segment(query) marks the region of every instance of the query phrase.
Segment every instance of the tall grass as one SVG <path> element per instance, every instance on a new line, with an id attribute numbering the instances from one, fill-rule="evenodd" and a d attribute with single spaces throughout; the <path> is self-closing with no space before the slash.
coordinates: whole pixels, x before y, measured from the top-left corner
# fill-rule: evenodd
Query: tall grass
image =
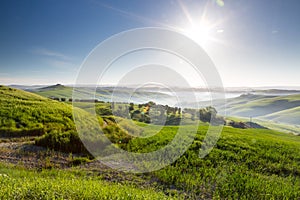
<path id="1" fill-rule="evenodd" d="M 1 190 L 0 195 L 0 199 L 28 199 L 32 200 L 43 199 L 114 199 L 148 199 L 150 200 L 155 199 L 159 200 L 164 199 L 173 199 L 160 192 L 156 191 L 152 188 L 142 189 L 132 185 L 127 185 L 115 183 L 110 183 L 103 180 L 98 176 L 88 176 L 88 174 L 79 172 L 73 172 L 61 170 L 45 170 L 41 172 L 19 169 L 1 165 L 0 168 L 0 186 Z"/>
<path id="2" fill-rule="evenodd" d="M 244 130 L 225 127 L 221 137 L 217 144 L 210 154 L 203 159 L 199 158 L 199 152 L 207 127 L 201 127 L 198 132 L 194 141 L 188 151 L 173 164 L 151 174 L 153 177 L 169 187 L 174 187 L 187 193 L 191 198 L 240 199 L 297 199 L 300 195 L 300 138 L 296 136 L 283 134 L 269 130 L 258 130 L 254 129 Z M 149 152 L 160 148 L 169 143 L 176 133 L 176 127 L 166 127 L 153 138 L 133 139 L 128 145 L 128 150 L 136 152 Z M 189 126 L 185 126 L 187 132 L 189 130 Z"/>

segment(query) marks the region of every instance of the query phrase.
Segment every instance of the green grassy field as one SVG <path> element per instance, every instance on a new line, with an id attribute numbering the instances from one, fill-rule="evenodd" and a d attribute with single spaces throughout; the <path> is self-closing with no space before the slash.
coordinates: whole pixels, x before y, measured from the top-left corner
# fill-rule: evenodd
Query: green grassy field
<path id="1" fill-rule="evenodd" d="M 135 196 L 145 193 L 145 197 L 154 198 L 156 194 L 158 199 L 164 197 L 161 193 L 155 193 L 158 191 L 166 193 L 163 188 L 171 189 L 173 195 L 185 198 L 200 199 L 297 199 L 300 194 L 300 137 L 269 130 L 260 130 L 252 129 L 244 130 L 225 127 L 217 144 L 210 154 L 202 159 L 198 157 L 199 151 L 208 126 L 202 126 L 199 130 L 193 143 L 187 151 L 175 163 L 160 170 L 145 174 L 150 179 L 155 180 L 151 188 L 144 193 L 140 193 L 143 188 L 133 189 L 130 185 L 136 182 L 134 178 L 125 185 L 109 184 L 92 177 L 80 176 L 75 176 L 64 170 L 45 170 L 41 173 L 11 167 L 1 166 L 0 174 L 6 174 L 11 178 L 1 177 L 1 187 L 5 187 L 3 195 L 12 195 L 9 197 L 42 197 L 43 199 L 55 197 L 61 198 L 70 194 L 70 199 L 93 198 L 100 198 L 99 194 L 112 198 L 128 198 L 124 195 L 130 193 Z M 131 140 L 126 147 L 130 152 L 149 152 L 160 148 L 168 143 L 176 135 L 177 127 L 165 127 L 155 136 L 148 138 L 139 138 Z M 161 128 L 151 124 L 146 130 L 151 131 Z M 105 188 L 111 188 L 119 192 L 112 192 Z M 185 126 L 186 131 L 190 131 L 190 126 Z M 21 181 L 25 177 L 25 181 Z"/>
<path id="2" fill-rule="evenodd" d="M 102 177 L 97 175 L 92 175 L 89 173 L 83 172 L 79 170 L 44 170 L 40 172 L 33 170 L 23 169 L 23 168 L 0 164 L 0 184 L 1 190 L 0 195 L 0 199 L 28 199 L 32 200 L 43 199 L 105 199 L 114 199 L 148 199 L 150 200 L 155 199 L 159 200 L 164 199 L 178 199 L 174 197 L 168 197 L 163 193 L 152 188 L 140 188 L 133 184 L 128 183 L 128 184 L 113 183 L 104 181 Z"/>
<path id="3" fill-rule="evenodd" d="M 300 194 L 300 138 L 296 136 L 285 134 L 270 130 L 260 130 L 254 129 L 244 130 L 225 127 L 223 131 L 220 139 L 215 147 L 209 155 L 203 159 L 198 158 L 199 149 L 207 129 L 205 126 L 200 128 L 194 142 L 186 153 L 178 160 L 174 164 L 156 172 L 153 173 L 160 181 L 170 186 L 174 186 L 190 193 L 193 198 L 199 198 L 202 194 L 205 199 L 209 197 L 227 199 L 296 199 Z M 133 139 L 128 146 L 132 151 L 143 152 L 155 149 L 171 140 L 176 131 L 176 127 L 170 127 L 151 139 Z M 187 131 L 190 127 L 186 127 Z"/>
<path id="4" fill-rule="evenodd" d="M 11 165 L 4 163 L 0 164 L 0 199 L 148 199 L 166 199 L 170 198 L 189 199 L 298 199 L 300 195 L 300 136 L 278 132 L 273 130 L 257 129 L 239 129 L 228 127 L 224 127 L 220 138 L 212 151 L 205 158 L 199 158 L 199 152 L 208 127 L 208 123 L 201 123 L 192 144 L 180 158 L 170 165 L 160 170 L 143 174 L 143 179 L 150 182 L 147 186 L 135 184 L 139 181 L 138 176 L 133 176 L 126 181 L 119 184 L 104 179 L 105 171 L 100 174 L 89 168 L 83 170 L 77 167 L 67 169 L 26 169 L 22 167 L 22 163 Z M 14 137 L 18 134 L 24 136 L 32 135 L 38 137 L 37 141 L 44 142 L 44 146 L 60 150 L 71 150 L 75 148 L 79 140 L 72 119 L 72 108 L 70 104 L 50 100 L 30 93 L 1 86 L 0 122 L 3 136 L 8 137 Z M 125 137 L 128 132 L 135 131 L 144 136 L 149 135 L 153 136 L 145 138 L 127 137 L 120 147 L 131 152 L 144 153 L 160 149 L 169 143 L 176 135 L 179 126 L 163 126 L 134 122 L 135 126 L 129 125 L 128 120 L 120 119 L 120 127 L 116 125 L 112 116 L 108 112 L 106 117 L 99 117 L 100 124 L 105 129 L 107 137 L 118 144 L 120 137 Z M 108 104 L 96 104 L 96 113 L 101 114 L 106 113 Z M 185 125 L 181 128 L 187 134 L 182 136 L 182 140 L 186 140 L 192 131 L 192 125 Z M 92 111 L 91 103 L 78 103 L 79 107 Z M 89 121 L 89 113 L 81 111 L 83 117 Z M 42 131 L 35 135 L 37 129 Z M 124 175 L 116 171 L 119 176 Z"/>

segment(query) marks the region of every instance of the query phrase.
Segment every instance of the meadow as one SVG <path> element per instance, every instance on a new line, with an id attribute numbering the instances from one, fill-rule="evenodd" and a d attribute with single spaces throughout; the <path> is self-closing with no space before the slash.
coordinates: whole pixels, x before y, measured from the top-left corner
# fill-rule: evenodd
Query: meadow
<path id="1" fill-rule="evenodd" d="M 140 199 L 155 199 L 159 200 L 164 199 L 177 199 L 174 197 L 169 197 L 163 193 L 152 188 L 140 188 L 133 184 L 127 183 L 129 184 L 113 183 L 104 181 L 102 177 L 97 175 L 92 175 L 89 173 L 76 170 L 58 170 L 56 169 L 39 171 L 25 169 L 21 167 L 17 167 L 0 164 L 0 186 L 1 190 L 0 195 L 0 199 L 29 199 L 33 200 L 42 199 L 121 199 L 133 199 L 131 200 Z"/>
<path id="2" fill-rule="evenodd" d="M 297 199 L 300 194 L 300 137 L 291 135 L 284 135 L 278 132 L 270 130 L 260 130 L 252 129 L 244 130 L 227 127 L 224 128 L 221 138 L 210 154 L 203 159 L 199 158 L 199 150 L 208 126 L 204 126 L 199 128 L 197 135 L 193 143 L 183 156 L 170 166 L 153 173 L 159 180 L 170 187 L 178 188 L 188 193 L 192 198 L 237 199 Z M 152 139 L 134 139 L 128 144 L 128 148 L 138 152 L 143 151 L 152 150 L 167 143 L 176 132 L 176 127 L 168 127 L 168 129 L 161 132 Z"/>
<path id="3" fill-rule="evenodd" d="M 0 156 L 0 186 L 1 190 L 0 199 L 173 199 L 298 199 L 300 195 L 300 136 L 264 129 L 240 129 L 225 126 L 217 143 L 211 152 L 205 158 L 199 158 L 199 152 L 209 125 L 201 121 L 192 143 L 181 157 L 170 165 L 157 171 L 140 174 L 126 174 L 113 170 L 102 169 L 101 174 L 97 168 L 84 167 L 86 162 L 84 157 L 76 160 L 78 166 L 70 166 L 62 168 L 49 164 L 47 168 L 27 168 L 20 163 L 12 165 L 8 163 Z M 72 108 L 70 103 L 51 100 L 31 93 L 2 86 L 0 90 L 1 99 L 0 112 L 1 138 L 13 138 L 23 136 L 35 136 L 35 144 L 43 146 L 51 150 L 78 153 L 83 156 L 93 159 L 85 150 L 78 137 L 72 117 Z M 131 152 L 141 153 L 150 152 L 161 148 L 168 144 L 175 136 L 179 127 L 172 125 L 164 126 L 135 121 L 130 124 L 128 119 L 112 117 L 108 102 L 96 104 L 97 123 L 105 130 L 104 134 L 121 148 Z M 83 118 L 88 118 L 93 107 L 88 103 L 78 102 L 78 109 Z M 185 123 L 182 127 L 184 133 L 182 141 L 189 138 L 193 129 L 192 123 Z M 112 181 L 104 178 L 111 173 L 116 174 L 120 177 L 131 176 L 124 181 Z M 128 137 L 128 132 L 152 136 L 146 138 Z M 37 129 L 42 131 L 38 132 L 29 132 Z M 87 112 L 80 109 L 87 108 Z M 135 104 L 134 109 L 139 109 Z"/>
<path id="4" fill-rule="evenodd" d="M 33 197 L 45 199 L 50 198 L 64 198 L 73 199 L 92 198 L 133 199 L 137 196 L 151 198 L 169 198 L 173 197 L 195 199 L 297 199 L 300 194 L 300 140 L 298 136 L 290 135 L 270 130 L 258 130 L 252 129 L 244 130 L 227 127 L 223 130 L 221 138 L 209 155 L 202 159 L 198 155 L 205 134 L 208 127 L 203 124 L 198 130 L 195 140 L 186 152 L 173 164 L 157 171 L 144 174 L 145 179 L 154 180 L 148 189 L 139 186 L 131 187 L 136 181 L 135 176 L 124 185 L 116 184 L 97 179 L 96 174 L 86 169 L 81 176 L 74 175 L 70 172 L 62 169 L 43 169 L 41 174 L 37 169 L 29 170 L 16 167 L 1 165 L 0 173 L 9 177 L 1 176 L 1 188 L 5 188 L 2 197 L 21 197 L 27 199 Z M 172 140 L 177 130 L 177 126 L 164 128 L 153 137 L 132 139 L 127 145 L 126 150 L 134 152 L 150 152 L 160 148 Z M 149 131 L 158 130 L 162 128 L 150 124 Z M 75 166 L 72 170 L 78 170 Z M 191 128 L 186 126 L 187 131 Z M 85 173 L 91 174 L 87 177 Z M 172 195 L 167 197 L 163 195 Z"/>

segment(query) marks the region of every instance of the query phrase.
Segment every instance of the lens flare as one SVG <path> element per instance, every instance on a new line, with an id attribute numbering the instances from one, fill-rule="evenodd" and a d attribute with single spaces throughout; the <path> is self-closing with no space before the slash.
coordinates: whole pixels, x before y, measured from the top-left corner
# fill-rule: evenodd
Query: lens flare
<path id="1" fill-rule="evenodd" d="M 221 7 L 224 7 L 225 3 L 223 0 L 216 0 L 217 5 Z"/>

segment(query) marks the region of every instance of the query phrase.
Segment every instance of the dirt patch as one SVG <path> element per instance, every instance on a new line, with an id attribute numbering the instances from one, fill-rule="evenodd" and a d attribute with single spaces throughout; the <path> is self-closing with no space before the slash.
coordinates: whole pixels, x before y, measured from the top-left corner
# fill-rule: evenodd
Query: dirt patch
<path id="1" fill-rule="evenodd" d="M 21 165 L 27 168 L 64 168 L 68 166 L 70 159 L 70 155 L 64 153 L 52 151 L 45 148 L 34 145 L 34 142 L 12 142 L 0 143 L 0 162 L 2 162 L 14 164 Z"/>

